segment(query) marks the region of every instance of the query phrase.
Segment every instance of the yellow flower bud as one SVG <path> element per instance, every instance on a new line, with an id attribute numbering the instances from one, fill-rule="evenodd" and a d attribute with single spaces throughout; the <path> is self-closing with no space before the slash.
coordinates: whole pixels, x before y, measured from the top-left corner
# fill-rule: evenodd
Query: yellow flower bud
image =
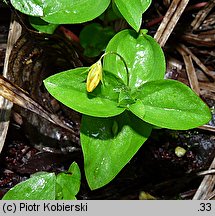
<path id="1" fill-rule="evenodd" d="M 102 82 L 102 68 L 101 57 L 98 61 L 91 66 L 87 77 L 87 83 L 86 81 L 87 90 L 88 92 L 92 92 L 98 85 L 101 80 Z"/>

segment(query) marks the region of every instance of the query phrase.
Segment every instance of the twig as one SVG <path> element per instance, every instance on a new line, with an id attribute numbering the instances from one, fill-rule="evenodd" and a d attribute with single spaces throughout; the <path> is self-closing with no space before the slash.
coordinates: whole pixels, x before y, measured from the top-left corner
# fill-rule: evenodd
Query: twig
<path id="1" fill-rule="evenodd" d="M 190 85 L 191 88 L 195 91 L 197 95 L 200 95 L 200 90 L 198 81 L 194 66 L 193 65 L 192 59 L 190 54 L 185 51 L 182 47 L 177 47 L 177 49 L 182 56 L 183 57 L 186 68 L 186 70 L 188 78 Z"/>
<path id="2" fill-rule="evenodd" d="M 215 87 L 214 83 L 212 83 L 206 82 L 208 83 L 203 82 L 199 82 L 200 88 L 200 89 L 209 91 L 215 93 Z"/>
<path id="3" fill-rule="evenodd" d="M 156 33 L 154 37 L 157 42 L 163 47 L 168 39 L 178 21 L 181 15 L 185 9 L 189 1 L 190 0 L 173 0 L 166 14 L 163 19 L 163 20 Z"/>
<path id="4" fill-rule="evenodd" d="M 204 125 L 197 128 L 199 128 L 205 130 L 212 131 L 210 132 L 215 132 L 215 127 L 213 126 L 208 125 Z"/>
<path id="5" fill-rule="evenodd" d="M 210 170 L 202 171 L 197 173 L 198 176 L 202 176 L 215 174 L 215 169 L 208 169 Z"/>
<path id="6" fill-rule="evenodd" d="M 10 117 L 10 112 L 13 104 L 9 101 L 1 97 L 0 98 L 0 153 L 2 149 L 3 148 L 9 125 Z M 4 64 L 3 76 L 7 77 L 8 66 L 9 58 L 13 46 L 21 34 L 21 30 L 22 30 L 21 26 L 12 18 L 11 19 L 10 30 L 9 32 L 7 46 L 6 54 Z"/>
<path id="7" fill-rule="evenodd" d="M 215 175 L 206 175 L 200 185 L 193 198 L 195 200 L 205 200 L 209 199 L 214 192 L 213 192 L 215 181 Z M 215 168 L 215 157 L 214 160 L 213 160 L 209 169 L 210 170 L 214 170 Z"/>
<path id="8" fill-rule="evenodd" d="M 180 37 L 185 41 L 190 42 L 188 43 L 193 44 L 197 46 L 201 46 L 214 47 L 215 45 L 215 30 L 208 30 L 210 31 L 203 32 L 199 34 L 185 33 Z"/>
<path id="9" fill-rule="evenodd" d="M 201 11 L 199 11 L 195 18 L 191 24 L 191 25 L 193 28 L 193 30 L 197 30 L 203 22 L 207 16 L 213 8 L 215 5 L 215 0 L 210 0 Z"/>
<path id="10" fill-rule="evenodd" d="M 214 82 L 213 74 L 212 73 L 200 60 L 200 59 L 197 58 L 185 45 L 181 44 L 179 44 L 178 47 L 180 47 L 189 54 L 196 63 L 202 70 L 210 81 Z"/>
<path id="11" fill-rule="evenodd" d="M 212 193 L 208 199 L 209 200 L 211 200 L 215 198 L 215 192 L 213 193 Z"/>
<path id="12" fill-rule="evenodd" d="M 57 116 L 48 112 L 35 101 L 23 90 L 17 86 L 12 83 L 8 80 L 2 76 L 0 76 L 0 95 L 15 104 L 31 111 L 39 115 L 52 123 L 68 130 L 71 132 L 75 132 L 70 128 L 68 127 L 64 124 L 62 122 Z"/>

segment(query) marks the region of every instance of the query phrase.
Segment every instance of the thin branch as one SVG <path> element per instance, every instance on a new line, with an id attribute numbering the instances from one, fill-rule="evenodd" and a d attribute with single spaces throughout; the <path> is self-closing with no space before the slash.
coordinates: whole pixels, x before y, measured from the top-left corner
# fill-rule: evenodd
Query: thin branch
<path id="1" fill-rule="evenodd" d="M 0 76 L 0 96 L 1 96 L 15 104 L 16 104 L 19 106 L 29 110 L 39 115 L 52 123 L 68 130 L 71 132 L 74 132 L 71 128 L 67 127 L 57 116 L 48 112 L 41 106 L 29 96 L 27 92 L 24 91 L 24 90 L 12 83 L 4 77 L 2 76 Z"/>
<path id="2" fill-rule="evenodd" d="M 189 1 L 190 0 L 173 0 L 166 14 L 163 19 L 163 20 L 158 29 L 154 37 L 157 42 L 163 47 L 171 34 L 178 21 L 186 7 Z"/>
<path id="3" fill-rule="evenodd" d="M 191 55 L 185 51 L 182 47 L 177 47 L 177 49 L 182 56 L 184 60 L 185 65 L 188 78 L 190 85 L 191 88 L 195 91 L 197 95 L 200 95 L 200 89 L 198 80 L 195 70 L 192 60 Z"/>
<path id="4" fill-rule="evenodd" d="M 193 28 L 193 30 L 197 30 L 203 22 L 212 9 L 214 8 L 215 4 L 215 0 L 210 0 L 205 6 L 202 10 L 200 10 L 191 24 L 191 25 Z"/>

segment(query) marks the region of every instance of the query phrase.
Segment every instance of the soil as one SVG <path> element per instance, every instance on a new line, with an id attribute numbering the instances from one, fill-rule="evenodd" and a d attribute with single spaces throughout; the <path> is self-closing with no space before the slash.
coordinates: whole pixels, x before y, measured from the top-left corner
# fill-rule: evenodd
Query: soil
<path id="1" fill-rule="evenodd" d="M 134 157 L 113 181 L 106 186 L 100 189 L 94 191 L 90 191 L 84 178 L 84 173 L 82 173 L 82 181 L 81 190 L 78 195 L 78 199 L 138 199 L 141 191 L 145 191 L 159 199 L 191 199 L 203 178 L 195 174 L 200 171 L 208 168 L 215 152 L 215 136 L 202 130 L 193 130 L 180 132 L 161 129 L 153 131 L 149 140 L 145 143 Z M 58 172 L 67 170 L 72 161 L 76 161 L 83 171 L 83 158 L 81 152 L 63 154 L 46 152 L 42 152 L 33 147 L 25 136 L 25 132 L 15 124 L 11 123 L 8 134 L 5 146 L 0 157 L 1 168 L 0 173 L 0 193 L 1 197 L 10 188 L 19 182 L 27 179 L 32 174 L 39 171 Z M 178 146 L 182 147 L 187 150 L 186 154 L 182 158 L 177 157 L 174 150 Z"/>
<path id="2" fill-rule="evenodd" d="M 84 174 L 82 173 L 81 189 L 77 197 L 79 199 L 140 199 L 141 192 L 146 192 L 158 199 L 192 199 L 203 178 L 197 175 L 200 171 L 208 169 L 215 155 L 215 132 L 199 129 L 184 131 L 173 131 L 165 129 L 155 129 L 147 141 L 127 165 L 123 169 L 115 179 L 103 188 L 93 191 L 88 188 Z M 35 140 L 31 137 L 31 133 L 24 126 L 23 122 L 26 118 L 19 117 L 24 112 L 15 108 L 12 113 L 11 120 L 5 144 L 0 156 L 0 199 L 12 187 L 18 183 L 29 178 L 31 174 L 40 171 L 56 172 L 55 173 L 67 170 L 70 164 L 75 160 L 79 165 L 83 172 L 83 156 L 78 143 L 75 151 L 54 151 L 53 149 L 46 151 L 35 144 Z M 7 14 L 0 17 L 0 71 L 3 71 L 3 65 L 10 19 L 8 14 L 12 11 L 6 7 L 0 7 L 0 14 Z M 163 13 L 169 8 L 164 6 L 164 1 L 155 1 L 151 9 L 144 15 L 145 19 L 143 26 L 148 28 L 150 34 L 154 34 L 159 25 L 160 21 L 156 19 L 158 15 L 156 11 Z M 182 58 L 174 49 L 174 40 L 180 38 L 180 33 L 188 26 L 183 26 L 183 21 L 186 17 L 182 17 L 171 37 L 169 42 L 164 48 L 166 55 L 173 57 L 182 62 Z M 214 60 L 211 60 L 211 55 L 201 55 L 202 50 L 208 53 L 212 52 L 213 48 L 209 47 L 200 47 L 188 44 L 194 53 L 200 53 L 200 58 L 204 63 L 208 63 L 208 67 L 214 69 Z M 167 75 L 171 77 L 182 81 L 187 82 L 187 78 L 183 63 L 183 68 L 173 67 L 168 69 Z M 175 153 L 175 148 L 179 146 L 182 147 L 187 151 L 183 157 L 178 157 Z M 213 110 L 215 105 L 213 97 L 203 96 L 203 98 Z M 195 7 L 190 14 L 188 20 L 201 9 Z M 78 122 L 79 120 L 75 113 L 72 117 L 76 116 L 74 121 L 79 128 Z M 84 63 L 88 63 L 94 60 L 82 59 Z M 215 118 L 215 114 L 210 124 L 214 126 Z M 60 107 L 61 112 L 55 113 L 62 115 L 64 108 Z M 65 27 L 71 29 L 70 25 Z M 83 51 L 79 50 L 80 54 Z"/>

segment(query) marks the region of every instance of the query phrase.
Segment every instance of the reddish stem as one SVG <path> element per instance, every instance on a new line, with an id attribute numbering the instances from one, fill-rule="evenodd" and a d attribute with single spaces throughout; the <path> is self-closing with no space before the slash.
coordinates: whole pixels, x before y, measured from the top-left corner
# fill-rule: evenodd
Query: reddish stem
<path id="1" fill-rule="evenodd" d="M 71 31 L 64 27 L 65 26 L 60 26 L 59 29 L 69 40 L 79 43 L 80 41 L 78 36 Z"/>

